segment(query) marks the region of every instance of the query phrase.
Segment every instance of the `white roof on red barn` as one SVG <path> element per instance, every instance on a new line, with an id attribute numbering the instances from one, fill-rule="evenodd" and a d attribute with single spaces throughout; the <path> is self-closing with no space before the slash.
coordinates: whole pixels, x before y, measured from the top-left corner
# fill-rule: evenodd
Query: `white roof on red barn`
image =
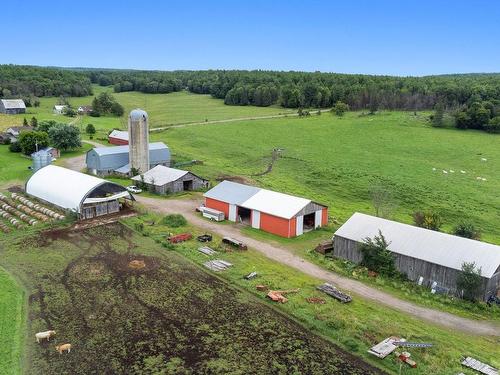
<path id="1" fill-rule="evenodd" d="M 290 219 L 312 202 L 311 200 L 282 193 L 269 190 L 228 181 L 224 181 L 219 184 L 204 194 L 205 197 L 236 205 L 286 219 Z"/>
<path id="2" fill-rule="evenodd" d="M 126 141 L 130 140 L 129 139 L 129 135 L 127 131 L 113 130 L 109 135 L 109 137 Z"/>
<path id="3" fill-rule="evenodd" d="M 422 228 L 389 220 L 360 213 L 355 213 L 335 232 L 336 236 L 359 242 L 367 238 L 373 238 L 381 232 L 389 244 L 388 249 L 392 252 L 454 269 L 460 270 L 464 262 L 470 263 L 475 262 L 476 266 L 481 268 L 481 276 L 489 278 L 493 276 L 500 265 L 500 246 Z"/>

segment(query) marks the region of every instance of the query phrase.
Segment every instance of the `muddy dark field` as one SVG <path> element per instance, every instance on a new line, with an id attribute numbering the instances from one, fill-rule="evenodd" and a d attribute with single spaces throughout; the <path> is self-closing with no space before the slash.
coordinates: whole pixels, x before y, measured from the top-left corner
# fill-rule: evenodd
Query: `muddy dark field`
<path id="1" fill-rule="evenodd" d="M 27 371 L 31 374 L 375 374 L 379 371 L 309 332 L 301 326 L 198 268 L 176 254 L 163 249 L 149 239 L 135 235 L 118 223 L 75 233 L 62 231 L 43 234 L 18 242 L 5 253 L 34 288 L 30 298 L 28 359 Z M 54 329 L 58 334 L 48 343 L 38 344 L 34 343 L 34 332 Z M 72 343 L 71 353 L 58 354 L 55 349 L 55 344 Z"/>

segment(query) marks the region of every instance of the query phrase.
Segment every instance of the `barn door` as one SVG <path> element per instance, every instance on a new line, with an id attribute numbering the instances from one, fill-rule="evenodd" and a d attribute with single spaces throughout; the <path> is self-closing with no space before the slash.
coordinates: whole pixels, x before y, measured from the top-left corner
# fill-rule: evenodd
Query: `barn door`
<path id="1" fill-rule="evenodd" d="M 236 205 L 230 203 L 229 208 L 228 220 L 235 222 L 236 222 L 236 217 L 237 209 Z"/>
<path id="2" fill-rule="evenodd" d="M 322 210 L 319 210 L 315 212 L 315 223 L 314 227 L 316 228 L 321 227 L 322 223 Z"/>
<path id="3" fill-rule="evenodd" d="M 303 234 L 303 229 L 304 219 L 303 215 L 301 215 L 296 217 L 296 236 L 299 236 Z"/>

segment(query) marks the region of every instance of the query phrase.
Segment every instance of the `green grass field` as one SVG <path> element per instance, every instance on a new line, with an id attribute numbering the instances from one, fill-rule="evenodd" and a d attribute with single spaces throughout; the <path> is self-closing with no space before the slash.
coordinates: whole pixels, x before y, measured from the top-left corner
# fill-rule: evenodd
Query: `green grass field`
<path id="1" fill-rule="evenodd" d="M 3 343 L 0 346 L 0 373 L 5 375 L 10 374 L 18 374 L 21 372 L 22 338 L 23 338 L 22 329 L 25 317 L 24 304 L 24 294 L 22 289 L 6 271 L 0 267 L 0 341 Z"/>
<path id="2" fill-rule="evenodd" d="M 222 174 L 243 177 L 249 181 L 271 189 L 307 197 L 330 206 L 330 215 L 342 222 L 356 211 L 374 214 L 369 192 L 372 185 L 381 184 L 393 193 L 395 207 L 392 217 L 403 222 L 411 222 L 415 210 L 433 210 L 439 212 L 444 220 L 443 230 L 450 231 L 455 224 L 464 219 L 469 219 L 480 228 L 484 240 L 500 243 L 500 210 L 500 159 L 499 136 L 480 132 L 430 128 L 426 123 L 426 115 L 401 112 L 383 112 L 374 116 L 362 116 L 358 113 L 349 113 L 345 118 L 339 119 L 328 114 L 306 118 L 288 118 L 177 128 L 153 135 L 151 139 L 165 141 L 178 159 L 203 159 L 204 164 L 192 168 L 196 173 L 213 179 Z M 264 171 L 276 146 L 284 149 L 283 155 L 276 163 L 271 173 L 258 177 L 254 175 Z M 477 176 L 486 178 L 486 182 L 477 180 Z M 454 171 L 444 174 L 441 170 Z"/>

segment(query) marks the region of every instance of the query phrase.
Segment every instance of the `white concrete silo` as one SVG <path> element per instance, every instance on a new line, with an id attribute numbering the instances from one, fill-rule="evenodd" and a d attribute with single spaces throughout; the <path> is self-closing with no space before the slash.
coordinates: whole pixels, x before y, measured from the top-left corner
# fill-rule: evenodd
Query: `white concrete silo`
<path id="1" fill-rule="evenodd" d="M 136 169 L 141 173 L 146 173 L 149 169 L 149 139 L 148 118 L 148 114 L 143 110 L 139 109 L 135 109 L 130 112 L 128 123 L 129 141 L 129 160 L 131 168 Z"/>

